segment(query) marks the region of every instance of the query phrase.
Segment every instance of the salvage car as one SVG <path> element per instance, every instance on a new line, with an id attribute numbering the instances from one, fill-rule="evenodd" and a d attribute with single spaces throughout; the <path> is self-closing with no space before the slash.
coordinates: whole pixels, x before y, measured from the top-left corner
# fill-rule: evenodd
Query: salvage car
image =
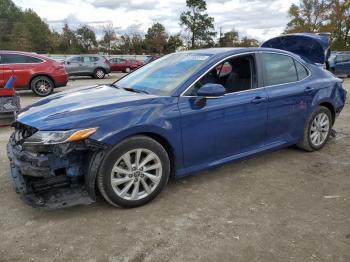
<path id="1" fill-rule="evenodd" d="M 319 35 L 311 36 L 292 35 L 268 41 L 259 48 L 227 48 L 194 50 L 167 55 L 127 75 L 113 84 L 88 87 L 80 90 L 55 94 L 23 109 L 14 125 L 15 130 L 10 138 L 7 148 L 11 166 L 10 176 L 15 190 L 25 202 L 33 206 L 51 209 L 95 202 L 97 190 L 112 206 L 135 207 L 148 203 L 160 193 L 171 177 L 182 177 L 195 172 L 253 155 L 294 145 L 307 151 L 317 151 L 324 147 L 328 140 L 336 118 L 344 107 L 346 92 L 343 88 L 342 81 L 318 64 L 325 62 L 324 37 Z M 313 49 L 305 50 L 305 42 L 313 44 Z M 293 46 L 293 52 L 282 50 Z M 285 46 L 281 44 L 289 41 L 293 44 Z"/>

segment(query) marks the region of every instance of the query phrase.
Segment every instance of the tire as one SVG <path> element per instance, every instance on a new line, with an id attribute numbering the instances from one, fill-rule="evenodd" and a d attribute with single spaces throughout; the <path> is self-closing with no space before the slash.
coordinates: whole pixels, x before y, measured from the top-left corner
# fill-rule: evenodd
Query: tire
<path id="1" fill-rule="evenodd" d="M 104 78 L 106 73 L 105 74 L 105 70 L 101 68 L 97 68 L 96 70 L 95 68 L 94 74 L 94 78 L 98 79 L 102 79 Z"/>
<path id="2" fill-rule="evenodd" d="M 130 73 L 131 71 L 131 69 L 129 67 L 125 69 L 125 73 Z"/>
<path id="3" fill-rule="evenodd" d="M 146 136 L 134 136 L 123 141 L 109 150 L 103 160 L 100 167 L 97 176 L 97 186 L 101 194 L 106 201 L 115 206 L 129 208 L 140 206 L 149 202 L 155 198 L 162 190 L 168 182 L 170 171 L 170 161 L 166 150 L 156 141 Z M 141 160 L 137 162 L 137 152 L 141 152 L 139 159 Z M 128 154 L 130 161 L 124 161 L 128 158 Z M 148 162 L 147 159 L 153 159 Z M 112 186 L 112 179 L 114 184 Z"/>
<path id="4" fill-rule="evenodd" d="M 314 112 L 310 116 L 304 129 L 303 136 L 302 140 L 296 145 L 303 150 L 310 152 L 315 151 L 322 149 L 327 142 L 331 133 L 333 123 L 332 114 L 328 108 L 322 106 L 318 106 Z M 325 125 L 319 124 L 317 127 L 316 122 L 321 123 L 324 117 L 323 123 L 326 123 L 328 120 L 328 125 L 324 124 Z M 320 140 L 318 141 L 317 137 L 320 137 Z"/>
<path id="5" fill-rule="evenodd" d="M 49 78 L 45 76 L 38 76 L 34 78 L 33 78 L 30 84 L 31 89 L 34 93 L 36 95 L 41 97 L 45 97 L 51 94 L 53 94 L 52 93 L 54 89 L 54 85 L 53 81 Z"/>

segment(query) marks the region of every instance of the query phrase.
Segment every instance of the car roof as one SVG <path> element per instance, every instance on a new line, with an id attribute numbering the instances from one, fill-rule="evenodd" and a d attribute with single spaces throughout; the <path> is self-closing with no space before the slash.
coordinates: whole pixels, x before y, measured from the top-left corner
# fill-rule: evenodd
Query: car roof
<path id="1" fill-rule="evenodd" d="M 179 52 L 178 53 L 200 54 L 205 55 L 209 55 L 214 57 L 219 56 L 226 56 L 238 54 L 242 53 L 257 52 L 261 51 L 272 52 L 283 54 L 291 56 L 308 63 L 308 61 L 304 59 L 300 56 L 297 54 L 287 51 L 279 49 L 262 47 L 241 47 L 237 48 L 233 47 L 231 48 L 212 48 L 204 49 L 190 50 Z"/>
<path id="2" fill-rule="evenodd" d="M 4 50 L 0 50 L 0 54 L 11 54 L 24 55 L 33 57 L 38 58 L 43 60 L 54 61 L 56 61 L 44 55 L 42 55 L 35 53 L 31 52 L 17 51 Z"/>

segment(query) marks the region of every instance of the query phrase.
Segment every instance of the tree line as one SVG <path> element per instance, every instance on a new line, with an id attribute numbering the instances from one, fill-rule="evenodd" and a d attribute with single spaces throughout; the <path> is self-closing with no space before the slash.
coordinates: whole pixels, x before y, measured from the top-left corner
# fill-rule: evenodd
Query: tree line
<path id="1" fill-rule="evenodd" d="M 350 50 L 350 0 L 301 0 L 299 4 L 292 4 L 288 12 L 290 20 L 284 33 L 313 32 L 331 32 L 332 41 L 331 50 Z"/>
<path id="2" fill-rule="evenodd" d="M 224 33 L 215 31 L 214 18 L 209 16 L 205 0 L 186 0 L 186 11 L 180 14 L 179 23 L 182 29 L 182 33 L 169 35 L 162 23 L 154 23 L 145 34 L 134 33 L 118 35 L 112 26 L 106 26 L 101 39 L 97 39 L 94 29 L 84 24 L 74 30 L 66 23 L 60 32 L 52 31 L 46 23 L 31 9 L 23 10 L 18 7 L 10 0 L 0 0 L 0 49 L 6 49 L 28 51 L 42 53 L 66 53 L 64 54 L 106 52 L 112 54 L 162 54 L 174 52 L 180 49 L 190 49 L 214 47 L 254 47 L 259 45 L 258 40 L 246 37 L 241 37 L 237 31 L 233 29 Z M 332 48 L 339 50 L 350 50 L 350 38 L 349 34 L 350 24 L 350 0 L 301 0 L 299 4 L 292 4 L 288 12 L 290 20 L 284 33 L 307 32 L 332 32 Z"/>

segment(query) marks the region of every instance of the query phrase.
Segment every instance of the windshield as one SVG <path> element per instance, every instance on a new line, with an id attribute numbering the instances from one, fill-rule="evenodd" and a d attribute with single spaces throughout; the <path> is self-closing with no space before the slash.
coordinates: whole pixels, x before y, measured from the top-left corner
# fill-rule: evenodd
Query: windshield
<path id="1" fill-rule="evenodd" d="M 209 55 L 185 53 L 179 53 L 177 54 L 171 54 L 163 57 L 149 64 L 126 76 L 115 83 L 118 87 L 138 90 L 146 93 L 158 95 L 171 95 L 176 88 L 183 82 L 189 78 L 193 73 L 201 67 L 210 56 Z"/>

